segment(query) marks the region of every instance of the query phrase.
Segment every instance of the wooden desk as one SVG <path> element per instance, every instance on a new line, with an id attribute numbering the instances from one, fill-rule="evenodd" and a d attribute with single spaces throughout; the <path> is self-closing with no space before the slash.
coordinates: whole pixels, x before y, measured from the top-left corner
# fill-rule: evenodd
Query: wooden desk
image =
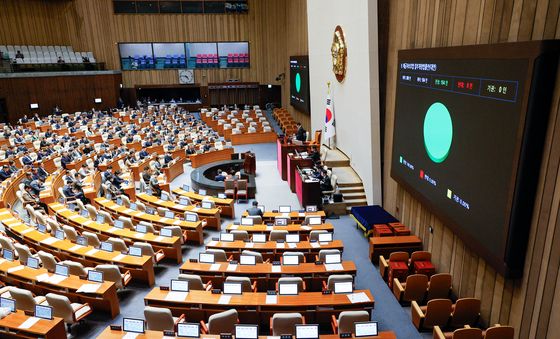
<path id="1" fill-rule="evenodd" d="M 334 294 L 324 295 L 320 292 L 302 292 L 295 296 L 277 296 L 277 304 L 266 304 L 267 293 L 259 292 L 242 293 L 242 295 L 230 295 L 231 299 L 226 303 L 219 303 L 223 294 L 213 294 L 209 291 L 194 290 L 189 292 L 183 300 L 178 299 L 166 300 L 166 297 L 170 291 L 164 291 L 156 287 L 147 294 L 144 299 L 146 306 L 151 306 L 169 308 L 175 317 L 185 313 L 187 322 L 197 322 L 201 320 L 207 320 L 210 315 L 229 309 L 235 308 L 239 314 L 240 323 L 254 323 L 257 318 L 260 325 L 268 328 L 270 319 L 273 314 L 287 311 L 300 313 L 305 316 L 307 323 L 318 323 L 326 326 L 330 325 L 332 315 L 337 316 L 340 312 L 350 310 L 365 310 L 371 314 L 374 307 L 374 300 L 369 290 L 356 290 L 355 293 L 363 293 L 368 297 L 368 301 L 352 303 L 347 294 Z"/>
<path id="2" fill-rule="evenodd" d="M 418 237 L 414 235 L 408 236 L 398 236 L 376 237 L 369 237 L 369 255 L 372 262 L 377 263 L 381 254 L 385 257 L 389 257 L 390 253 L 398 251 L 404 251 L 410 253 L 418 250 L 422 250 L 422 240 Z"/>
<path id="3" fill-rule="evenodd" d="M 66 168 L 68 169 L 66 170 L 71 170 L 73 169 L 77 171 L 79 171 L 84 163 L 86 163 L 88 159 L 93 158 L 93 155 L 90 157 L 83 155 L 81 159 L 77 161 L 73 161 L 72 163 L 67 164 Z"/>
<path id="4" fill-rule="evenodd" d="M 48 280 L 43 278 L 44 274 L 52 275 L 45 268 L 34 269 L 23 265 L 18 261 L 8 261 L 4 259 L 0 259 L 0 274 L 2 277 L 2 281 L 11 286 L 15 286 L 32 291 L 38 295 L 45 295 L 48 293 L 54 293 L 63 295 L 69 298 L 72 302 L 85 303 L 89 303 L 94 310 L 99 311 L 109 312 L 114 319 L 120 312 L 115 282 L 107 281 L 98 285 L 98 290 L 92 293 L 76 292 L 80 287 L 86 284 L 97 284 L 89 281 L 80 279 L 78 276 L 70 275 L 62 281 L 54 283 Z M 12 270 L 14 267 L 23 267 L 18 270 Z"/>
<path id="5" fill-rule="evenodd" d="M 282 180 L 287 180 L 287 160 L 286 158 L 288 153 L 292 153 L 296 150 L 301 151 L 306 151 L 306 145 L 301 145 L 287 144 L 283 143 L 283 139 L 279 138 L 277 140 L 277 163 L 279 172 L 281 175 Z"/>
<path id="6" fill-rule="evenodd" d="M 158 198 L 152 195 L 149 195 L 145 193 L 138 193 L 136 196 L 138 200 L 139 200 L 148 205 L 155 207 L 163 207 L 168 209 L 176 213 L 192 212 L 198 214 L 199 218 L 206 219 L 208 226 L 216 229 L 220 230 L 221 226 L 220 213 L 220 209 L 218 208 L 206 209 L 191 205 L 187 206 L 176 203 L 172 201 L 165 201 Z"/>
<path id="7" fill-rule="evenodd" d="M 272 132 L 265 132 L 247 133 L 247 132 L 240 134 L 231 134 L 230 138 L 233 145 L 250 144 L 265 143 L 274 143 L 277 139 L 277 133 L 270 131 Z"/>
<path id="8" fill-rule="evenodd" d="M 122 272 L 129 270 L 133 278 L 141 280 L 152 286 L 155 282 L 155 277 L 152 257 L 148 256 L 137 257 L 123 254 L 116 251 L 110 252 L 96 249 L 91 246 L 80 246 L 68 240 L 60 240 L 48 234 L 41 233 L 34 228 L 26 225 L 12 215 L 10 211 L 6 209 L 0 209 L 0 220 L 6 228 L 7 232 L 18 241 L 38 250 L 43 250 L 56 256 L 62 260 L 70 260 L 77 261 L 88 267 L 95 266 L 99 264 L 113 264 L 118 265 Z"/>
<path id="9" fill-rule="evenodd" d="M 294 245 L 292 249 L 288 243 L 277 244 L 275 241 L 268 241 L 264 243 L 246 243 L 242 241 L 225 242 L 217 241 L 211 241 L 206 244 L 206 248 L 223 249 L 227 254 L 231 254 L 236 260 L 244 249 L 245 250 L 257 251 L 262 253 L 264 259 L 278 259 L 284 252 L 295 251 L 303 252 L 306 256 L 308 262 L 312 262 L 315 261 L 315 256 L 321 249 L 337 249 L 343 251 L 344 246 L 341 240 L 335 240 L 333 241 L 322 245 L 317 242 L 313 243 L 306 241 L 301 241 Z"/>
<path id="10" fill-rule="evenodd" d="M 273 223 L 276 217 L 289 217 L 292 223 L 297 223 L 301 224 L 305 219 L 306 216 L 320 216 L 323 222 L 325 221 L 326 215 L 324 211 L 310 212 L 303 212 L 293 211 L 289 213 L 282 213 L 269 211 L 265 211 L 262 218 L 264 223 Z M 246 217 L 249 213 L 246 211 L 242 213 L 242 217 Z"/>
<path id="11" fill-rule="evenodd" d="M 96 198 L 94 201 L 98 207 L 112 214 L 117 217 L 120 215 L 132 218 L 132 220 L 139 222 L 140 221 L 144 221 L 152 223 L 157 228 L 169 226 L 178 226 L 187 231 L 187 240 L 197 242 L 202 245 L 203 241 L 203 227 L 201 221 L 194 222 L 190 222 L 178 219 L 172 219 L 161 217 L 158 215 L 153 215 L 143 212 L 129 209 L 124 206 L 119 205 L 112 201 L 105 198 Z"/>
<path id="12" fill-rule="evenodd" d="M 290 224 L 286 226 L 269 226 L 265 224 L 258 224 L 251 226 L 238 225 L 230 224 L 226 226 L 226 231 L 240 230 L 245 231 L 249 233 L 269 233 L 275 230 L 285 230 L 289 233 L 298 233 L 303 236 L 305 235 L 309 235 L 310 232 L 314 230 L 324 230 L 330 232 L 334 232 L 334 228 L 332 224 L 327 223 L 325 224 L 310 226 L 295 224 Z M 307 239 L 306 236 L 302 241 Z"/>
<path id="13" fill-rule="evenodd" d="M 121 339 L 127 333 L 122 331 L 114 331 L 107 327 L 96 339 Z M 173 337 L 163 336 L 163 331 L 156 331 L 146 330 L 145 334 L 140 334 L 135 338 L 140 339 L 152 339 L 175 338 Z M 378 336 L 372 337 L 360 337 L 366 339 L 396 339 L 396 334 L 392 331 L 383 331 L 379 332 Z M 339 339 L 339 335 L 320 335 L 319 339 Z M 220 335 L 211 335 L 205 334 L 200 336 L 201 338 L 210 339 L 220 339 Z M 269 336 L 259 336 L 258 339 L 267 339 L 272 338 Z"/>
<path id="14" fill-rule="evenodd" d="M 45 190 L 42 190 L 39 195 L 40 201 L 46 204 L 48 204 L 56 201 L 56 195 L 54 191 L 54 187 L 56 187 L 56 191 L 61 184 L 57 181 L 62 181 L 61 171 L 56 171 L 48 176 L 45 180 L 44 187 L 45 185 Z"/>
<path id="15" fill-rule="evenodd" d="M 100 224 L 89 218 L 84 217 L 77 213 L 68 209 L 63 205 L 59 203 L 53 203 L 48 206 L 56 215 L 58 220 L 62 220 L 66 224 L 74 226 L 80 231 L 84 230 L 94 233 L 103 241 L 111 237 L 122 238 L 129 246 L 136 242 L 146 242 L 152 245 L 154 251 L 163 250 L 166 258 L 175 259 L 178 264 L 182 262 L 181 238 L 177 237 L 165 237 L 150 233 L 141 233 L 127 228 L 121 229 L 112 226 L 106 223 Z"/>
<path id="16" fill-rule="evenodd" d="M 192 168 L 197 168 L 206 164 L 219 161 L 231 160 L 231 157 L 234 151 L 233 148 L 225 148 L 221 150 L 207 152 L 200 154 L 190 155 L 189 158 L 190 159 Z"/>
<path id="17" fill-rule="evenodd" d="M 140 181 L 140 176 L 142 172 L 144 169 L 144 167 L 149 166 L 149 162 L 155 159 L 155 158 L 151 156 L 148 156 L 141 160 L 134 165 L 130 166 L 130 168 L 132 172 L 132 176 L 134 179 L 134 181 Z"/>
<path id="18" fill-rule="evenodd" d="M 319 206 L 322 203 L 321 198 L 321 190 L 319 181 L 312 181 L 304 180 L 301 173 L 298 170 L 295 174 L 295 180 L 296 192 L 299 201 L 302 206 L 315 205 Z"/>
<path id="19" fill-rule="evenodd" d="M 222 288 L 223 281 L 229 276 L 244 276 L 248 277 L 253 281 L 257 281 L 257 286 L 259 291 L 273 290 L 278 279 L 283 276 L 297 276 L 302 278 L 306 283 L 307 287 L 307 291 L 322 291 L 322 282 L 327 280 L 328 276 L 334 274 L 347 274 L 356 275 L 356 267 L 353 261 L 345 261 L 341 263 L 343 269 L 339 269 L 335 266 L 317 265 L 314 263 L 302 263 L 296 266 L 288 265 L 273 265 L 270 263 L 261 263 L 254 265 L 236 265 L 234 270 L 228 263 L 217 263 L 218 267 L 203 263 L 198 263 L 186 262 L 179 268 L 181 273 L 200 275 L 204 282 L 211 280 L 213 285 L 217 288 Z"/>
<path id="20" fill-rule="evenodd" d="M 183 173 L 184 173 L 183 160 L 180 158 L 169 163 L 168 167 L 163 167 L 162 170 L 166 177 L 168 182 L 172 182 L 175 178 Z"/>
<path id="21" fill-rule="evenodd" d="M 201 202 L 202 200 L 206 200 L 213 201 L 221 210 L 220 215 L 226 216 L 231 218 L 235 218 L 235 211 L 234 204 L 235 200 L 230 198 L 222 199 L 211 196 L 200 195 L 200 194 L 194 192 L 190 192 L 185 191 L 181 188 L 177 188 L 173 190 L 174 194 L 187 197 L 192 201 Z"/>
<path id="22" fill-rule="evenodd" d="M 24 338 L 36 338 L 40 337 L 46 339 L 55 339 L 66 338 L 67 335 L 63 319 L 54 317 L 53 320 L 41 319 L 28 329 L 23 329 L 18 327 L 31 317 L 24 314 L 24 312 L 19 310 L 16 312 L 11 314 L 0 320 L 0 333 L 4 333 L 0 337 L 15 338 L 19 337 Z"/>
<path id="23" fill-rule="evenodd" d="M 25 176 L 25 171 L 21 171 L 17 176 L 9 178 L 0 183 L 0 208 L 10 207 L 13 206 L 17 198 L 16 191 L 19 190 L 19 185 Z"/>
<path id="24" fill-rule="evenodd" d="M 299 175 L 296 168 L 313 167 L 313 161 L 309 158 L 303 158 L 289 153 L 286 158 L 287 162 L 287 177 L 288 183 L 292 192 L 296 194 L 296 175 Z"/>

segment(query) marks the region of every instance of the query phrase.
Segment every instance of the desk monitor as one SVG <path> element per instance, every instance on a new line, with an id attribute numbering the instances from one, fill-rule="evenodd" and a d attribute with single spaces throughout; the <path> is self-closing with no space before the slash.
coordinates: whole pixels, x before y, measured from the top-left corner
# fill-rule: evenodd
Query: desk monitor
<path id="1" fill-rule="evenodd" d="M 132 210 L 137 210 L 137 204 L 135 203 L 130 203 L 129 209 L 130 208 Z"/>
<path id="2" fill-rule="evenodd" d="M 325 257 L 325 264 L 337 264 L 341 263 L 341 255 L 339 254 L 326 254 Z"/>
<path id="3" fill-rule="evenodd" d="M 55 233 L 55 238 L 60 239 L 58 240 L 63 240 L 65 239 L 65 235 L 64 231 L 60 230 L 56 230 Z"/>
<path id="4" fill-rule="evenodd" d="M 220 233 L 220 241 L 229 242 L 235 241 L 234 240 L 234 234 L 232 233 Z"/>
<path id="5" fill-rule="evenodd" d="M 349 281 L 345 282 L 335 282 L 334 285 L 334 293 L 336 294 L 352 293 L 353 291 L 353 282 Z"/>
<path id="6" fill-rule="evenodd" d="M 241 225 L 246 226 L 253 226 L 254 224 L 254 219 L 252 218 L 241 218 Z"/>
<path id="7" fill-rule="evenodd" d="M 278 226 L 287 226 L 288 224 L 288 219 L 286 218 L 275 218 L 275 225 Z"/>
<path id="8" fill-rule="evenodd" d="M 33 257 L 29 257 L 28 256 L 26 265 L 31 268 L 36 269 L 39 267 L 39 259 Z"/>
<path id="9" fill-rule="evenodd" d="M 188 192 L 189 190 L 190 192 L 190 186 L 186 184 L 183 184 L 182 187 L 183 190 Z"/>
<path id="10" fill-rule="evenodd" d="M 153 215 L 157 214 L 156 213 L 156 210 L 150 207 L 146 207 L 146 213 Z"/>
<path id="11" fill-rule="evenodd" d="M 214 208 L 212 206 L 212 202 L 208 201 L 202 201 L 201 204 L 201 208 L 206 209 L 210 209 Z"/>
<path id="12" fill-rule="evenodd" d="M 317 210 L 318 210 L 316 205 L 309 205 L 307 206 L 306 207 L 306 212 L 317 212 Z"/>
<path id="13" fill-rule="evenodd" d="M 258 325 L 257 325 L 236 324 L 235 327 L 235 338 L 238 339 L 258 339 Z"/>
<path id="14" fill-rule="evenodd" d="M 35 317 L 50 320 L 54 319 L 53 318 L 53 310 L 51 306 L 37 305 L 35 305 L 35 311 L 34 315 Z"/>
<path id="15" fill-rule="evenodd" d="M 144 333 L 145 331 L 145 322 L 143 319 L 127 318 L 123 318 L 123 331 L 127 332 L 140 333 Z"/>
<path id="16" fill-rule="evenodd" d="M 207 191 L 204 189 L 199 189 L 198 192 L 199 195 L 207 195 Z"/>
<path id="17" fill-rule="evenodd" d="M 75 211 L 77 206 L 75 206 L 77 205 L 72 203 L 68 205 L 68 209 L 71 211 Z"/>
<path id="18" fill-rule="evenodd" d="M 37 224 L 37 230 L 42 233 L 46 233 L 47 229 L 45 225 L 43 224 Z"/>
<path id="19" fill-rule="evenodd" d="M 189 286 L 188 281 L 184 280 L 175 279 L 171 279 L 170 284 L 170 289 L 171 291 L 188 292 L 189 290 Z"/>
<path id="20" fill-rule="evenodd" d="M 186 213 L 185 218 L 186 221 L 191 222 L 196 222 L 198 218 L 197 214 L 191 213 Z"/>
<path id="21" fill-rule="evenodd" d="M 253 242 L 256 243 L 266 243 L 266 234 L 253 234 L 252 239 Z"/>
<path id="22" fill-rule="evenodd" d="M 279 213 L 290 213 L 291 211 L 291 206 L 279 206 Z"/>
<path id="23" fill-rule="evenodd" d="M 183 338 L 183 337 L 188 338 L 199 338 L 200 336 L 200 324 L 196 323 L 179 323 L 177 326 L 177 336 Z"/>
<path id="24" fill-rule="evenodd" d="M 0 297 L 0 307 L 3 308 L 7 308 L 11 311 L 9 312 L 16 312 L 16 304 L 14 299 Z"/>
<path id="25" fill-rule="evenodd" d="M 136 229 L 137 232 L 142 233 L 147 233 L 147 229 L 146 225 L 140 224 L 138 224 L 135 229 Z"/>
<path id="26" fill-rule="evenodd" d="M 181 197 L 179 200 L 179 204 L 184 206 L 188 206 L 189 204 L 189 200 L 187 198 Z"/>
<path id="27" fill-rule="evenodd" d="M 295 325 L 295 338 L 298 339 L 319 339 L 319 325 L 315 324 L 311 324 L 307 325 L 299 324 L 301 325 Z"/>
<path id="28" fill-rule="evenodd" d="M 257 208 L 260 209 L 263 214 L 264 214 L 265 210 L 265 206 L 263 205 L 258 205 Z"/>
<path id="29" fill-rule="evenodd" d="M 163 201 L 168 201 L 169 199 L 168 195 L 162 194 L 161 193 L 160 199 Z"/>
<path id="30" fill-rule="evenodd" d="M 309 220 L 308 221 L 309 225 L 315 226 L 317 225 L 321 225 L 322 223 L 321 217 L 311 217 L 307 219 Z"/>
<path id="31" fill-rule="evenodd" d="M 122 220 L 115 220 L 114 223 L 114 227 L 121 229 L 123 229 L 124 228 L 124 224 Z"/>
<path id="32" fill-rule="evenodd" d="M 101 242 L 100 245 L 100 249 L 108 252 L 112 252 L 113 250 L 113 244 L 108 242 Z"/>
<path id="33" fill-rule="evenodd" d="M 332 242 L 333 240 L 333 234 L 329 232 L 330 233 L 319 233 L 318 240 L 320 242 Z"/>
<path id="34" fill-rule="evenodd" d="M 13 261 L 14 259 L 14 254 L 12 250 L 7 249 L 3 249 L 3 258 L 9 261 Z"/>
<path id="35" fill-rule="evenodd" d="M 300 259 L 298 255 L 296 255 L 284 254 L 282 257 L 282 264 L 285 265 L 299 265 L 299 259 Z"/>
<path id="36" fill-rule="evenodd" d="M 358 322 L 354 323 L 354 331 L 355 337 L 359 337 L 376 336 L 378 335 L 378 323 L 375 321 L 370 321 L 366 322 Z"/>
<path id="37" fill-rule="evenodd" d="M 130 245 L 128 254 L 132 256 L 141 257 L 142 255 L 142 249 L 139 247 L 135 246 L 131 246 Z"/>
<path id="38" fill-rule="evenodd" d="M 122 198 L 121 199 L 120 197 L 116 199 L 116 203 L 119 205 L 123 205 L 123 201 Z"/>
<path id="39" fill-rule="evenodd" d="M 279 283 L 278 285 L 279 291 L 279 295 L 298 295 L 298 284 L 296 283 Z"/>
<path id="40" fill-rule="evenodd" d="M 88 244 L 87 239 L 83 236 L 78 236 L 76 239 L 76 243 L 79 245 L 84 246 L 88 246 Z"/>
<path id="41" fill-rule="evenodd" d="M 101 223 L 101 224 L 105 222 L 105 219 L 103 215 L 99 214 L 96 217 L 96 221 L 97 223 Z"/>
<path id="42" fill-rule="evenodd" d="M 223 293 L 226 294 L 232 294 L 241 295 L 242 293 L 242 284 L 239 282 L 224 282 L 223 285 Z"/>
<path id="43" fill-rule="evenodd" d="M 218 193 L 217 197 L 220 199 L 225 199 L 228 197 L 223 193 Z"/>
<path id="44" fill-rule="evenodd" d="M 295 233 L 297 234 L 287 234 L 285 239 L 287 243 L 299 243 L 300 239 L 300 238 L 299 234 Z"/>
<path id="45" fill-rule="evenodd" d="M 152 191 L 150 188 L 146 188 L 145 191 L 146 194 L 148 195 L 152 195 L 153 192 Z"/>
<path id="46" fill-rule="evenodd" d="M 89 218 L 90 217 L 89 212 L 88 210 L 84 209 L 82 211 L 81 209 L 80 215 L 85 218 Z"/>
<path id="47" fill-rule="evenodd" d="M 165 218 L 173 219 L 175 217 L 174 213 L 170 211 L 166 211 L 165 214 Z"/>
<path id="48" fill-rule="evenodd" d="M 215 262 L 215 258 L 213 253 L 199 253 L 199 262 L 202 263 L 208 263 L 212 264 Z"/>
<path id="49" fill-rule="evenodd" d="M 256 257 L 252 255 L 240 255 L 239 265 L 256 265 Z"/>
<path id="50" fill-rule="evenodd" d="M 172 236 L 172 229 L 168 228 L 161 228 L 159 233 L 161 236 L 170 237 Z"/>
<path id="51" fill-rule="evenodd" d="M 61 264 L 56 264 L 55 269 L 55 274 L 64 276 L 68 277 L 69 273 L 69 269 L 67 265 Z"/>
<path id="52" fill-rule="evenodd" d="M 87 278 L 89 282 L 90 281 L 98 283 L 103 283 L 103 272 L 101 271 L 94 270 L 90 270 L 89 269 Z"/>

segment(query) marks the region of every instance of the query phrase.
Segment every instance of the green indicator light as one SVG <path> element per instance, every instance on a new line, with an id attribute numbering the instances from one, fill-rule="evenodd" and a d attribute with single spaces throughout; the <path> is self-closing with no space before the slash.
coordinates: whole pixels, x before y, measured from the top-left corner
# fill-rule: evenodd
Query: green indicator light
<path id="1" fill-rule="evenodd" d="M 432 161 L 436 163 L 441 163 L 448 157 L 451 146 L 453 137 L 453 126 L 450 114 L 446 106 L 441 103 L 437 102 L 430 106 L 425 116 L 423 129 L 424 137 L 424 143 L 427 154 Z"/>
<path id="2" fill-rule="evenodd" d="M 299 93 L 301 89 L 301 78 L 300 73 L 296 73 L 295 80 L 295 84 L 296 92 Z"/>

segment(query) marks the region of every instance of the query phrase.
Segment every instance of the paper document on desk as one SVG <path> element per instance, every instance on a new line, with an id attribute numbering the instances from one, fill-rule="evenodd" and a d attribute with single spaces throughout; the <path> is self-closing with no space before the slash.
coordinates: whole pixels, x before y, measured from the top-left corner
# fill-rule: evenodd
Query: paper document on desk
<path id="1" fill-rule="evenodd" d="M 8 269 L 7 272 L 10 273 L 16 272 L 21 270 L 25 268 L 25 266 L 21 265 L 14 267 Z"/>
<path id="2" fill-rule="evenodd" d="M 54 274 L 48 280 L 49 283 L 54 284 L 58 284 L 66 279 L 67 277 L 62 275 Z"/>
<path id="3" fill-rule="evenodd" d="M 245 244 L 245 248 L 254 248 L 254 243 L 250 242 L 246 243 Z"/>
<path id="4" fill-rule="evenodd" d="M 216 271 L 220 270 L 221 264 L 212 264 L 209 269 L 211 271 Z"/>
<path id="5" fill-rule="evenodd" d="M 308 226 L 301 226 L 302 229 L 308 231 L 306 230 L 311 230 L 312 228 Z"/>
<path id="6" fill-rule="evenodd" d="M 82 284 L 84 285 L 80 286 L 76 292 L 79 293 L 94 293 L 99 289 L 100 285 L 101 284 Z"/>
<path id="7" fill-rule="evenodd" d="M 305 217 L 306 216 L 305 213 L 303 213 L 299 212 L 298 215 L 298 217 Z"/>
<path id="8" fill-rule="evenodd" d="M 22 235 L 26 234 L 33 231 L 35 229 L 31 228 L 28 228 L 20 232 Z"/>
<path id="9" fill-rule="evenodd" d="M 291 249 L 297 248 L 297 244 L 295 243 L 288 243 L 288 247 Z"/>
<path id="10" fill-rule="evenodd" d="M 229 304 L 231 299 L 231 296 L 229 295 L 221 295 L 218 302 L 220 304 Z"/>
<path id="11" fill-rule="evenodd" d="M 126 255 L 121 253 L 122 254 L 119 254 L 112 258 L 112 261 L 119 261 L 123 259 Z"/>
<path id="12" fill-rule="evenodd" d="M 230 225 L 230 230 L 237 230 L 239 226 L 237 225 Z"/>
<path id="13" fill-rule="evenodd" d="M 43 273 L 45 274 L 38 275 L 36 278 L 36 281 L 41 282 L 49 279 L 50 277 L 51 276 L 47 273 Z"/>
<path id="14" fill-rule="evenodd" d="M 285 218 L 289 218 L 290 217 L 290 213 L 281 213 L 281 217 Z"/>
<path id="15" fill-rule="evenodd" d="M 126 208 L 128 209 L 125 209 L 123 212 L 126 214 L 130 214 L 134 212 L 134 210 L 130 209 Z"/>
<path id="16" fill-rule="evenodd" d="M 136 238 L 140 238 L 140 239 L 144 238 L 146 234 L 144 233 L 137 232 L 135 235 Z"/>
<path id="17" fill-rule="evenodd" d="M 87 226 L 91 224 L 92 222 L 93 224 L 93 220 L 87 220 L 82 224 L 86 226 Z"/>
<path id="18" fill-rule="evenodd" d="M 175 225 L 177 225 L 181 224 L 182 220 L 176 220 L 172 223 Z"/>
<path id="19" fill-rule="evenodd" d="M 53 237 L 49 237 L 49 238 L 44 239 L 39 242 L 46 245 L 51 245 L 59 240 L 59 239 Z"/>
<path id="20" fill-rule="evenodd" d="M 34 325 L 40 320 L 40 318 L 34 317 L 30 317 L 21 324 L 18 327 L 18 328 L 23 329 L 28 329 L 32 327 Z"/>
<path id="21" fill-rule="evenodd" d="M 276 248 L 280 249 L 284 249 L 285 247 L 285 243 L 276 243 Z"/>
<path id="22" fill-rule="evenodd" d="M 318 248 L 320 247 L 319 243 L 315 242 L 311 242 L 310 244 L 312 248 Z"/>
<path id="23" fill-rule="evenodd" d="M 163 223 L 169 222 L 171 219 L 163 217 L 161 217 L 159 221 Z"/>
<path id="24" fill-rule="evenodd" d="M 266 295 L 266 304 L 277 304 L 277 295 Z"/>
<path id="25" fill-rule="evenodd" d="M 109 233 L 113 233 L 117 231 L 118 229 L 119 231 L 119 228 L 113 227 L 112 227 L 109 229 L 108 230 Z"/>
<path id="26" fill-rule="evenodd" d="M 123 337 L 122 335 L 122 339 L 134 339 L 138 337 L 139 335 L 139 333 L 130 332 L 126 332 L 126 333 Z"/>
<path id="27" fill-rule="evenodd" d="M 366 293 L 362 292 L 360 292 L 356 293 L 348 294 L 347 296 L 351 303 L 358 303 L 365 302 L 369 302 L 370 300 Z"/>
<path id="28" fill-rule="evenodd" d="M 200 208 L 199 207 L 195 207 L 191 209 L 193 210 L 191 211 L 196 212 L 200 210 Z"/>
<path id="29" fill-rule="evenodd" d="M 272 231 L 273 230 L 273 226 L 268 226 L 267 224 L 266 229 L 268 231 Z"/>
<path id="30" fill-rule="evenodd" d="M 163 240 L 165 238 L 162 236 L 157 236 L 154 240 L 157 242 L 159 242 Z"/>
<path id="31" fill-rule="evenodd" d="M 282 267 L 279 265 L 272 265 L 271 270 L 272 273 L 281 273 L 282 271 Z"/>
<path id="32" fill-rule="evenodd" d="M 226 269 L 228 271 L 236 271 L 238 265 L 233 264 L 229 264 Z"/>
<path id="33" fill-rule="evenodd" d="M 339 271 L 343 270 L 343 268 L 342 264 L 338 263 L 340 264 L 325 264 L 324 266 L 326 271 Z"/>
<path id="34" fill-rule="evenodd" d="M 69 216 L 69 219 L 73 220 L 81 218 L 82 217 L 78 214 L 74 214 L 74 215 Z"/>
<path id="35" fill-rule="evenodd" d="M 86 255 L 91 256 L 95 255 L 99 250 L 95 249 L 92 249 L 85 253 Z"/>
<path id="36" fill-rule="evenodd" d="M 185 301 L 187 296 L 188 296 L 188 292 L 172 291 L 171 291 L 166 295 L 165 300 L 170 301 Z"/>

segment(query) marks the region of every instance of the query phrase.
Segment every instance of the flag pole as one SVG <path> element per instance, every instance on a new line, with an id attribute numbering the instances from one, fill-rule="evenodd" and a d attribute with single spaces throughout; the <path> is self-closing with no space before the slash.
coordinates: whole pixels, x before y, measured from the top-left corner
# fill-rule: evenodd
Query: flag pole
<path id="1" fill-rule="evenodd" d="M 327 81 L 328 90 L 327 92 L 329 97 L 331 93 L 330 87 L 331 85 L 331 82 L 329 81 Z M 333 138 L 328 138 L 328 148 L 331 149 L 331 139 Z M 332 101 L 332 98 L 331 99 Z"/>

